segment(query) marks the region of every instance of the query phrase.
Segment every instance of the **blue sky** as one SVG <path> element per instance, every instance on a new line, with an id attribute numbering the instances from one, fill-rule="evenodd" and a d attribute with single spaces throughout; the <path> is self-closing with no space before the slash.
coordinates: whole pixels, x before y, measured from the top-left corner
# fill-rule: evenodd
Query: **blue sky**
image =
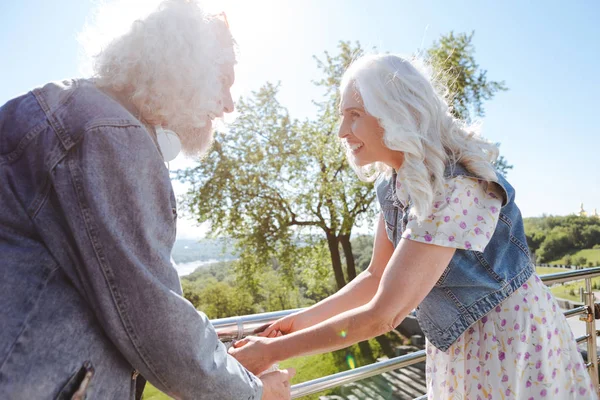
<path id="1" fill-rule="evenodd" d="M 245 95 L 268 81 L 282 81 L 280 100 L 298 118 L 310 117 L 314 110 L 310 101 L 320 94 L 309 82 L 319 76 L 311 55 L 334 50 L 339 40 L 359 40 L 364 47 L 377 46 L 381 51 L 409 54 L 429 45 L 440 35 L 449 32 L 475 32 L 476 59 L 491 80 L 505 80 L 510 90 L 499 94 L 487 104 L 482 133 L 490 140 L 502 143 L 501 152 L 515 167 L 507 176 L 517 191 L 516 201 L 525 216 L 537 216 L 543 213 L 562 215 L 577 211 L 582 201 L 587 210 L 600 209 L 600 129 L 594 119 L 599 107 L 600 79 L 597 72 L 600 61 L 600 3 L 595 0 L 566 2 L 552 1 L 431 1 L 377 0 L 365 1 L 207 0 L 206 7 L 214 12 L 225 10 L 233 32 L 241 48 L 234 95 Z M 87 0 L 24 1 L 0 3 L 0 77 L 0 104 L 19 94 L 48 81 L 85 75 L 87 71 L 78 35 L 87 30 L 84 22 L 93 23 L 91 15 L 98 5 Z M 110 33 L 121 30 L 153 1 L 146 0 L 143 7 L 130 2 L 128 7 L 121 5 L 107 19 L 98 18 L 97 24 Z M 183 236 L 195 236 L 201 231 L 183 221 L 181 231 Z M 176 165 L 186 165 L 180 159 Z"/>

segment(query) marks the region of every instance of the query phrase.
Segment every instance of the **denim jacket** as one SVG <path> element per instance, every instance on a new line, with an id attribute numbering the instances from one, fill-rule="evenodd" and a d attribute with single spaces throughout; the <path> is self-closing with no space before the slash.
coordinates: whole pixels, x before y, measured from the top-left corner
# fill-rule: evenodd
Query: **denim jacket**
<path id="1" fill-rule="evenodd" d="M 122 399 L 133 398 L 137 371 L 158 388 L 176 398 L 213 399 L 261 399 L 262 383 L 229 355 L 206 316 L 198 311 L 183 297 L 179 278 L 170 261 L 176 230 L 176 204 L 168 173 L 151 133 L 122 105 L 87 81 L 66 81 L 49 84 L 10 101 L 0 108 L 0 399 L 60 399 L 67 398 Z"/>
<path id="2" fill-rule="evenodd" d="M 440 350 L 445 351 L 472 325 L 487 314 L 527 281 L 534 271 L 526 241 L 521 214 L 514 201 L 515 191 L 502 175 L 497 174 L 497 183 L 504 191 L 504 199 L 496 229 L 484 251 L 480 252 L 471 250 L 457 249 L 449 264 L 431 291 L 416 309 L 416 316 L 423 331 L 430 342 Z M 389 177 L 383 177 L 376 182 L 377 197 L 385 220 L 387 235 L 396 247 L 408 222 L 410 203 L 404 210 L 396 199 L 395 190 L 396 174 Z M 460 165 L 456 165 L 452 168 L 446 168 L 445 177 L 466 176 L 478 178 Z"/>

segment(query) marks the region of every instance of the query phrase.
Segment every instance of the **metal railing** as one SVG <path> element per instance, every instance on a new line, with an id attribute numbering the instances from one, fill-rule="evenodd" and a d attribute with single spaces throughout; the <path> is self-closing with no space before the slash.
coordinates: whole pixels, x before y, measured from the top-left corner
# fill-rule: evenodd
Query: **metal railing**
<path id="1" fill-rule="evenodd" d="M 564 311 L 564 315 L 568 318 L 578 316 L 586 322 L 586 335 L 576 338 L 577 343 L 587 342 L 588 363 L 587 367 L 594 385 L 598 389 L 598 363 L 596 339 L 600 334 L 596 329 L 595 304 L 591 278 L 600 277 L 600 267 L 544 275 L 539 278 L 548 286 L 556 284 L 585 279 L 584 301 L 585 305 Z M 425 350 L 415 352 L 346 371 L 334 374 L 298 384 L 292 386 L 292 398 L 295 399 L 381 374 L 387 372 L 419 363 L 426 360 Z M 303 309 L 295 309 L 237 317 L 218 319 L 212 321 L 219 337 L 223 341 L 238 339 L 253 333 L 255 329 L 265 324 L 273 322 L 282 317 L 296 312 Z M 427 397 L 423 396 L 414 400 L 424 399 Z"/>

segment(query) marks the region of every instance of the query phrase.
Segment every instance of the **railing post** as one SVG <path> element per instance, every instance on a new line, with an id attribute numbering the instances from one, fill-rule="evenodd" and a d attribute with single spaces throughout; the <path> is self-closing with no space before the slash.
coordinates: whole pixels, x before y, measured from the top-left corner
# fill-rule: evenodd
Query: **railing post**
<path id="1" fill-rule="evenodd" d="M 585 285 L 586 289 L 585 296 L 585 302 L 590 313 L 586 322 L 586 332 L 588 337 L 587 342 L 587 353 L 588 355 L 587 360 L 590 365 L 589 371 L 593 385 L 597 393 L 599 388 L 598 373 L 597 339 L 595 317 L 595 297 L 592 288 L 591 278 L 585 278 Z"/>

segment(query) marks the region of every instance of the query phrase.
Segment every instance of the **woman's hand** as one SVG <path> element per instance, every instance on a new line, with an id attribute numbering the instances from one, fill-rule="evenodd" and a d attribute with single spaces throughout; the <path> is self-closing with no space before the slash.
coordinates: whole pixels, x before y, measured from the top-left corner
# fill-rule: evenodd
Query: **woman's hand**
<path id="1" fill-rule="evenodd" d="M 277 336 L 284 335 L 294 332 L 304 328 L 298 328 L 298 323 L 301 318 L 301 313 L 286 316 L 276 321 L 270 325 L 266 325 L 259 328 L 254 331 L 258 336 L 272 338 Z"/>
<path id="2" fill-rule="evenodd" d="M 274 339 L 256 336 L 249 336 L 241 340 L 234 342 L 232 347 L 228 351 L 230 355 L 231 355 L 247 369 L 257 376 L 269 368 L 273 364 L 278 361 L 269 344 Z"/>

